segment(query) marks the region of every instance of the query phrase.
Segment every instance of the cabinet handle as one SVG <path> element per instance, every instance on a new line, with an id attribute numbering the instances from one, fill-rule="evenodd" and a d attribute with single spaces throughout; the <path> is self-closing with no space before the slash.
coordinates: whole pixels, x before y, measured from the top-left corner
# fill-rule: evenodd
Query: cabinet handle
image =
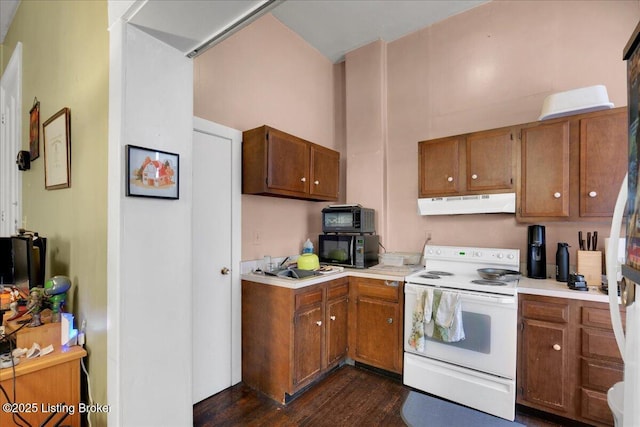
<path id="1" fill-rule="evenodd" d="M 387 321 L 387 323 L 392 324 L 393 322 L 393 318 L 388 318 Z"/>
<path id="2" fill-rule="evenodd" d="M 561 193 L 557 192 L 556 191 L 553 195 L 553 197 L 557 199 L 561 197 Z"/>
<path id="3" fill-rule="evenodd" d="M 559 344 L 555 344 L 554 343 L 553 348 L 555 351 L 559 351 L 561 350 L 561 346 Z"/>
<path id="4" fill-rule="evenodd" d="M 301 182 L 306 182 L 306 177 L 302 177 L 301 180 Z"/>
<path id="5" fill-rule="evenodd" d="M 597 196 L 597 192 L 593 191 L 592 191 L 588 193 L 589 197 L 594 198 Z"/>
<path id="6" fill-rule="evenodd" d="M 316 321 L 316 323 L 319 327 L 320 326 L 322 325 L 322 321 Z"/>
<path id="7" fill-rule="evenodd" d="M 476 180 L 478 177 L 478 175 L 476 174 L 472 174 L 471 178 L 474 180 Z"/>
<path id="8" fill-rule="evenodd" d="M 330 320 L 335 321 L 336 320 L 336 316 L 335 315 L 331 315 L 333 316 L 330 316 Z"/>
<path id="9" fill-rule="evenodd" d="M 453 182 L 453 177 L 449 176 L 447 179 L 448 182 Z"/>
<path id="10" fill-rule="evenodd" d="M 317 180 L 315 180 L 314 183 L 315 185 L 319 185 L 319 181 Z"/>
<path id="11" fill-rule="evenodd" d="M 397 281 L 391 281 L 385 280 L 385 285 L 388 286 L 393 287 L 397 287 L 399 286 L 399 282 Z"/>

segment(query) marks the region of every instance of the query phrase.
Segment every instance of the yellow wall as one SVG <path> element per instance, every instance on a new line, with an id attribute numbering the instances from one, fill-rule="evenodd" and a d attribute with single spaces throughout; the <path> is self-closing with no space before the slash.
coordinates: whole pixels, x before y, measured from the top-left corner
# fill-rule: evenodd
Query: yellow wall
<path id="1" fill-rule="evenodd" d="M 71 108 L 71 188 L 46 191 L 44 184 L 44 158 L 41 136 L 40 157 L 32 162 L 30 171 L 23 172 L 23 227 L 35 231 L 48 238 L 47 259 L 47 277 L 58 274 L 68 275 L 73 281 L 69 311 L 74 313 L 77 327 L 83 319 L 87 319 L 87 347 L 89 354 L 87 364 L 91 377 L 93 398 L 97 403 L 106 404 L 106 321 L 107 205 L 108 77 L 109 52 L 106 1 L 22 1 L 1 49 L 2 70 L 4 70 L 18 41 L 23 43 L 22 133 L 23 149 L 28 150 L 28 114 L 35 96 L 40 102 L 41 124 L 63 107 Z M 94 425 L 106 424 L 106 417 L 100 418 L 93 416 Z"/>

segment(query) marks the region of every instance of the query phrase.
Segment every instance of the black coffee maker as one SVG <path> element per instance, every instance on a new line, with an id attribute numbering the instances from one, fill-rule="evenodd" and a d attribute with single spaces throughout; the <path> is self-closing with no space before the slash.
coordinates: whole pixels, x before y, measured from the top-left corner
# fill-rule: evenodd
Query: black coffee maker
<path id="1" fill-rule="evenodd" d="M 528 229 L 527 260 L 527 277 L 538 279 L 546 279 L 546 250 L 545 227 L 541 225 L 530 225 Z"/>

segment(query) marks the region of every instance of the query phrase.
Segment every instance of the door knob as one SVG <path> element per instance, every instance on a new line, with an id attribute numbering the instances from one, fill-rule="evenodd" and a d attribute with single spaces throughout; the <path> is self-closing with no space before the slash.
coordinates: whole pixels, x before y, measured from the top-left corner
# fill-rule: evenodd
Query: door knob
<path id="1" fill-rule="evenodd" d="M 223 275 L 228 275 L 230 273 L 230 269 L 226 268 L 228 267 L 223 267 L 220 272 Z"/>

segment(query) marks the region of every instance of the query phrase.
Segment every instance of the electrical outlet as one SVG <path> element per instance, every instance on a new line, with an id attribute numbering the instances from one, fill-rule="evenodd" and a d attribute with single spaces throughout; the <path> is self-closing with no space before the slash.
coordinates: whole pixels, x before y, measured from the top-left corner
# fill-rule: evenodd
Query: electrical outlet
<path id="1" fill-rule="evenodd" d="M 261 243 L 261 236 L 259 232 L 258 231 L 254 231 L 253 234 L 253 245 L 260 245 Z"/>

